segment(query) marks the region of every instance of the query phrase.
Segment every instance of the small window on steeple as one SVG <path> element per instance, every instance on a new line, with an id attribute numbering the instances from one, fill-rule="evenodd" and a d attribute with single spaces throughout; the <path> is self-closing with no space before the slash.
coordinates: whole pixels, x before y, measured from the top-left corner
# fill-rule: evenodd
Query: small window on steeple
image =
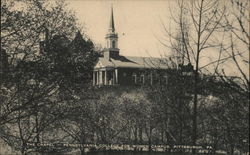
<path id="1" fill-rule="evenodd" d="M 115 41 L 112 41 L 112 48 L 115 48 Z"/>

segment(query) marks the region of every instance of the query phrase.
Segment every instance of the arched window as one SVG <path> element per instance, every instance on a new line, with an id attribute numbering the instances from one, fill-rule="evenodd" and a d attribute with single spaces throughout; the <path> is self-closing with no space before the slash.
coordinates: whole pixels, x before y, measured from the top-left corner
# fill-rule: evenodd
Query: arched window
<path id="1" fill-rule="evenodd" d="M 115 48 L 115 41 L 112 41 L 112 48 Z"/>

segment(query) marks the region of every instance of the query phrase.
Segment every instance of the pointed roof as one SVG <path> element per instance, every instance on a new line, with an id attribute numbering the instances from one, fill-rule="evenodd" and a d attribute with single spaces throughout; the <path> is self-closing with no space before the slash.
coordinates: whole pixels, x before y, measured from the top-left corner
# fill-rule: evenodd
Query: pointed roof
<path id="1" fill-rule="evenodd" d="M 114 22 L 113 9 L 113 4 L 111 7 L 111 15 L 110 20 L 109 31 L 110 29 L 113 33 L 115 30 Z"/>

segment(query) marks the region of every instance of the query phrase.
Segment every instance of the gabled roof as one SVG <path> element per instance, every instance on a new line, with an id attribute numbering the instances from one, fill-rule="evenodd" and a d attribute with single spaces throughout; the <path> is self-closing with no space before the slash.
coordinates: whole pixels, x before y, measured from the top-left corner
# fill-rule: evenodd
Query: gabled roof
<path id="1" fill-rule="evenodd" d="M 124 56 L 120 56 L 116 58 L 112 58 L 108 59 L 103 57 L 100 57 L 95 67 L 96 68 L 103 68 L 107 67 L 120 68 L 137 68 L 144 69 L 142 68 L 148 69 L 152 68 L 159 69 L 165 69 L 169 68 L 165 59 L 161 58 L 143 57 L 138 57 Z"/>

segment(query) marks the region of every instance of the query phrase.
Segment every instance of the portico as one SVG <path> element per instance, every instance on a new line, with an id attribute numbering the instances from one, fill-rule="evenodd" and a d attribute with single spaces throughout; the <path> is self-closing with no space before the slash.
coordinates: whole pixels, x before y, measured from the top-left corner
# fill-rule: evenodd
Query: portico
<path id="1" fill-rule="evenodd" d="M 93 85 L 114 85 L 118 84 L 118 69 L 116 68 L 95 68 L 94 72 L 93 73 Z"/>

